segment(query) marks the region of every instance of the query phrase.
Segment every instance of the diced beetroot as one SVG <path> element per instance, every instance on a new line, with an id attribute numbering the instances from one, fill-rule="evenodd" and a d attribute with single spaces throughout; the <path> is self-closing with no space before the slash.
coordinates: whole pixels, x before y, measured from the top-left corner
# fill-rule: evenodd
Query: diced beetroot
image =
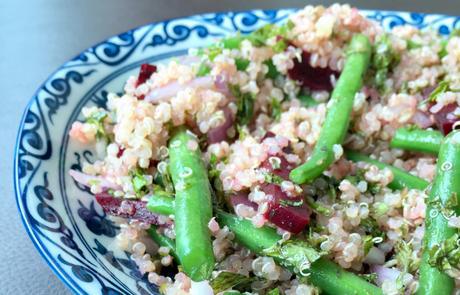
<path id="1" fill-rule="evenodd" d="M 446 135 L 452 131 L 453 125 L 455 123 L 460 120 L 459 119 L 458 117 L 454 115 L 453 111 L 457 108 L 457 104 L 453 103 L 447 105 L 442 108 L 436 113 L 434 115 L 434 119 L 437 126 L 440 131 L 445 135 Z"/>
<path id="2" fill-rule="evenodd" d="M 232 205 L 233 208 L 240 204 L 243 204 L 254 209 L 256 212 L 258 208 L 258 207 L 257 203 L 250 201 L 248 197 L 248 193 L 246 192 L 242 192 L 240 191 L 235 194 L 230 196 L 230 201 Z"/>
<path id="3" fill-rule="evenodd" d="M 136 87 L 142 84 L 149 79 L 151 75 L 155 72 L 156 72 L 157 68 L 155 65 L 146 64 L 142 64 L 140 68 L 140 73 L 139 71 L 138 78 L 136 83 Z"/>
<path id="4" fill-rule="evenodd" d="M 207 139 L 209 144 L 217 143 L 226 140 L 228 137 L 228 130 L 233 126 L 235 119 L 235 118 L 232 112 L 229 107 L 224 107 L 222 110 L 224 114 L 225 118 L 225 121 L 221 125 L 209 130 L 207 134 Z"/>
<path id="5" fill-rule="evenodd" d="M 277 226 L 285 230 L 295 234 L 299 233 L 309 224 L 309 211 L 307 206 L 301 197 L 297 197 L 293 198 L 288 196 L 285 192 L 282 191 L 280 186 L 276 184 L 268 183 L 261 186 L 261 190 L 267 194 L 268 194 L 274 197 L 269 201 L 269 207 L 264 216 L 271 222 Z"/>
<path id="6" fill-rule="evenodd" d="M 123 147 L 119 147 L 118 153 L 117 154 L 117 158 L 120 158 L 124 153 L 125 149 Z"/>
<path id="7" fill-rule="evenodd" d="M 267 169 L 269 172 L 274 174 L 282 178 L 287 180 L 289 178 L 289 174 L 295 167 L 287 161 L 285 157 L 281 155 L 276 155 L 278 156 L 273 156 L 280 159 L 279 168 L 275 169 L 272 164 L 273 163 L 270 162 L 274 160 L 269 159 L 274 157 L 269 157 L 264 161 L 261 163 L 260 167 L 263 168 Z"/>
<path id="8" fill-rule="evenodd" d="M 95 196 L 97 201 L 103 209 L 107 214 L 124 218 L 132 219 L 141 221 L 146 223 L 153 224 L 158 224 L 158 216 L 152 213 L 146 209 L 146 202 L 137 200 L 125 200 L 118 198 L 112 197 L 109 193 L 103 192 L 105 193 L 96 194 Z"/>
<path id="9" fill-rule="evenodd" d="M 308 87 L 312 90 L 322 90 L 331 91 L 332 89 L 331 78 L 330 80 L 331 74 L 338 78 L 339 73 L 329 68 L 312 67 L 309 62 L 310 58 L 310 53 L 303 51 L 302 54 L 302 60 L 300 63 L 296 58 L 294 61 L 294 67 L 288 71 L 288 74 L 291 79 L 301 82 L 304 87 Z"/>

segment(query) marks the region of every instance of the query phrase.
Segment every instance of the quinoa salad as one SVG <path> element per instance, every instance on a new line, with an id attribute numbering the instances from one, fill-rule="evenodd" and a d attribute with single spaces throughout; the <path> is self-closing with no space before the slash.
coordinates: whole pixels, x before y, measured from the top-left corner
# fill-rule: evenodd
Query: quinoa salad
<path id="1" fill-rule="evenodd" d="M 348 5 L 335 4 L 329 7 L 309 6 L 294 13 L 282 24 L 265 26 L 248 35 L 238 34 L 219 40 L 207 47 L 190 49 L 187 55 L 159 64 L 143 64 L 138 73 L 127 80 L 122 94 L 109 93 L 106 109 L 88 106 L 82 110 L 83 120 L 74 122 L 69 134 L 75 144 L 95 147 L 100 160 L 83 163 L 82 171 L 69 170 L 74 181 L 88 187 L 103 210 L 121 228 L 112 245 L 130 253 L 141 274 L 163 294 L 266 294 L 270 295 L 329 294 L 460 294 L 460 130 L 460 53 L 460 32 L 453 30 L 449 36 L 441 36 L 431 28 L 421 30 L 408 25 L 394 27 L 389 33 Z"/>

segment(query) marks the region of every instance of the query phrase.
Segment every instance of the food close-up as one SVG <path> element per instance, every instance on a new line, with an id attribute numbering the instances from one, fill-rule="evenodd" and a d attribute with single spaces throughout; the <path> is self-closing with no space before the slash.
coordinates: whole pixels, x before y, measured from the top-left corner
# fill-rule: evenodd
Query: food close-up
<path id="1" fill-rule="evenodd" d="M 246 294 L 289 295 L 312 294 L 458 294 L 460 287 L 460 169 L 460 128 L 460 31 L 453 29 L 443 35 L 428 26 L 421 29 L 406 23 L 387 27 L 348 5 L 335 4 L 328 7 L 310 6 L 292 12 L 280 22 L 261 25 L 251 32 L 234 32 L 203 46 L 188 48 L 186 52 L 163 61 L 139 62 L 122 83 L 105 94 L 105 105 L 84 105 L 69 124 L 65 136 L 74 150 L 94 150 L 90 157 L 78 156 L 78 165 L 65 166 L 66 186 L 80 188 L 68 193 L 68 199 L 79 198 L 79 191 L 116 229 L 104 251 L 121 251 L 147 285 L 157 286 L 159 294 L 229 295 Z"/>

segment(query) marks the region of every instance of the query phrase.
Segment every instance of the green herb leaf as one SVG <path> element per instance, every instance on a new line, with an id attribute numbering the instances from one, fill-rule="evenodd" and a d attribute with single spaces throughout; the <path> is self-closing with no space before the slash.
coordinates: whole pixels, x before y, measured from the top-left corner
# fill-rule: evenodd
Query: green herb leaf
<path id="1" fill-rule="evenodd" d="M 302 200 L 297 201 L 285 199 L 280 199 L 279 202 L 281 206 L 287 207 L 291 206 L 292 207 L 299 207 L 303 205 L 304 201 Z"/>
<path id="2" fill-rule="evenodd" d="M 420 48 L 422 47 L 422 45 L 410 39 L 408 40 L 407 41 L 407 48 L 410 50 Z"/>
<path id="3" fill-rule="evenodd" d="M 145 192 L 147 188 L 148 182 L 142 170 L 138 168 L 133 172 L 132 179 L 133 188 L 136 194 L 139 195 L 144 192 Z"/>
<path id="4" fill-rule="evenodd" d="M 280 293 L 279 288 L 276 288 L 271 290 L 267 293 L 265 294 L 267 295 L 280 295 Z"/>
<path id="5" fill-rule="evenodd" d="M 449 83 L 446 81 L 441 81 L 438 85 L 432 92 L 429 97 L 429 101 L 434 102 L 436 101 L 438 95 L 445 92 L 449 91 Z"/>
<path id="6" fill-rule="evenodd" d="M 210 281 L 210 285 L 212 288 L 215 294 L 231 289 L 239 285 L 247 284 L 252 282 L 254 279 L 237 273 L 227 272 L 223 272 L 219 273 L 218 276 Z"/>
<path id="7" fill-rule="evenodd" d="M 241 44 L 242 40 L 244 40 L 244 37 L 238 34 L 238 35 L 224 39 L 221 41 L 223 45 L 224 48 L 229 49 L 239 49 Z"/>
<path id="8" fill-rule="evenodd" d="M 249 65 L 250 63 L 250 61 L 246 59 L 240 58 L 236 58 L 235 60 L 235 64 L 237 68 L 238 71 L 245 71 Z"/>
<path id="9" fill-rule="evenodd" d="M 385 232 L 381 230 L 376 220 L 373 218 L 369 216 L 368 218 L 364 219 L 362 219 L 360 225 L 368 235 L 372 238 L 380 237 L 380 238 L 384 239 L 385 237 Z"/>
<path id="10" fill-rule="evenodd" d="M 392 47 L 391 41 L 389 37 L 385 34 L 380 37 L 375 43 L 373 47 L 372 57 L 371 62 L 371 66 L 374 83 L 379 91 L 385 91 L 385 83 L 388 75 L 392 70 L 400 61 L 400 56 L 396 53 Z"/>
<path id="11" fill-rule="evenodd" d="M 268 67 L 268 71 L 265 76 L 267 78 L 273 79 L 273 80 L 277 78 L 280 74 L 274 65 L 272 59 L 269 59 L 263 62 Z"/>
<path id="12" fill-rule="evenodd" d="M 283 178 L 275 174 L 267 172 L 267 173 L 263 174 L 265 175 L 265 179 L 264 179 L 266 183 L 281 184 L 284 180 Z"/>
<path id="13" fill-rule="evenodd" d="M 408 273 L 415 272 L 419 267 L 420 263 L 420 259 L 415 255 L 413 255 L 414 251 L 413 247 L 411 242 L 406 242 L 403 240 L 399 240 L 395 246 L 395 257 L 398 263 L 398 265 L 404 273 Z"/>
<path id="14" fill-rule="evenodd" d="M 313 107 L 319 105 L 320 103 L 313 99 L 314 98 L 310 95 L 304 94 L 300 95 L 299 94 L 298 98 L 303 106 L 307 108 Z"/>
<path id="15" fill-rule="evenodd" d="M 316 213 L 327 217 L 332 216 L 333 210 L 314 200 L 312 197 L 308 196 L 307 195 L 306 199 L 308 206 Z"/>
<path id="16" fill-rule="evenodd" d="M 86 123 L 95 125 L 97 128 L 96 136 L 98 139 L 107 138 L 107 135 L 104 128 L 104 121 L 108 116 L 107 112 L 105 111 L 95 111 L 97 112 L 93 112 L 86 120 Z"/>
<path id="17" fill-rule="evenodd" d="M 371 273 L 369 274 L 358 274 L 359 276 L 365 280 L 370 283 L 375 284 L 377 279 L 377 274 L 375 273 Z"/>
<path id="18" fill-rule="evenodd" d="M 196 74 L 197 77 L 202 77 L 208 75 L 210 73 L 211 69 L 205 62 L 202 62 L 199 67 Z"/>
<path id="19" fill-rule="evenodd" d="M 274 98 L 271 101 L 271 117 L 275 118 L 273 119 L 278 122 L 280 119 L 282 111 L 281 106 L 281 102 Z"/>
<path id="20" fill-rule="evenodd" d="M 433 267 L 435 267 L 444 272 L 448 272 L 454 269 L 460 270 L 460 235 L 457 233 L 437 245 L 432 246 L 428 251 L 429 255 L 429 264 Z"/>
<path id="21" fill-rule="evenodd" d="M 369 235 L 366 235 L 363 240 L 363 245 L 364 255 L 367 255 L 372 247 L 373 247 L 374 243 L 373 241 L 373 237 Z"/>
<path id="22" fill-rule="evenodd" d="M 238 85 L 229 85 L 230 90 L 237 101 L 237 114 L 236 116 L 238 125 L 247 125 L 252 120 L 254 109 L 254 102 L 255 98 L 249 93 L 242 93 Z"/>
<path id="23" fill-rule="evenodd" d="M 263 254 L 267 256 L 272 257 L 279 263 L 283 266 L 290 268 L 296 273 L 302 276 L 308 275 L 311 264 L 327 253 L 323 252 L 319 252 L 315 249 L 309 244 L 305 242 L 296 240 L 289 240 L 284 242 L 278 243 L 271 247 L 267 249 L 263 250 Z"/>

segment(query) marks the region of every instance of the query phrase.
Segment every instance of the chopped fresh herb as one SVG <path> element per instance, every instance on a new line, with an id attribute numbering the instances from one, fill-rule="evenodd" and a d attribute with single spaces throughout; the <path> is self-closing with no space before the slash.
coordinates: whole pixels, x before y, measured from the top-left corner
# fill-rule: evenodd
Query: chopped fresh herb
<path id="1" fill-rule="evenodd" d="M 244 139 L 249 133 L 248 129 L 247 128 L 247 127 L 237 124 L 236 127 L 238 135 L 239 140 L 244 140 Z"/>
<path id="2" fill-rule="evenodd" d="M 366 235 L 363 240 L 363 245 L 364 255 L 367 255 L 374 244 L 373 237 L 369 235 Z"/>
<path id="3" fill-rule="evenodd" d="M 243 93 L 238 85 L 230 85 L 230 90 L 233 95 L 237 101 L 237 121 L 238 125 L 245 125 L 249 124 L 252 119 L 254 110 L 254 101 L 255 99 L 252 94 L 248 93 Z"/>
<path id="4" fill-rule="evenodd" d="M 220 172 L 216 167 L 216 166 L 218 162 L 217 156 L 215 154 L 211 154 L 209 164 L 208 174 L 212 188 L 211 190 L 212 194 L 212 200 L 214 205 L 218 208 L 225 208 L 226 206 L 226 201 L 225 194 L 223 188 L 222 182 L 220 178 Z"/>
<path id="5" fill-rule="evenodd" d="M 209 60 L 212 61 L 220 54 L 222 53 L 223 46 L 222 43 L 215 43 L 207 48 L 206 51 L 208 55 Z"/>
<path id="6" fill-rule="evenodd" d="M 389 207 L 388 205 L 382 202 L 375 202 L 373 206 L 373 210 L 374 214 L 376 217 L 380 217 L 386 214 L 390 208 Z"/>
<path id="7" fill-rule="evenodd" d="M 134 191 L 138 196 L 140 195 L 147 190 L 147 187 L 149 183 L 146 178 L 143 170 L 138 168 L 132 173 L 132 182 Z"/>
<path id="8" fill-rule="evenodd" d="M 377 279 L 377 274 L 375 273 L 372 273 L 368 274 L 359 274 L 359 276 L 370 283 L 375 284 Z"/>
<path id="9" fill-rule="evenodd" d="M 395 257 L 398 263 L 398 265 L 404 273 L 408 273 L 415 272 L 419 268 L 420 264 L 420 258 L 413 254 L 413 247 L 411 242 L 406 242 L 403 240 L 399 240 L 395 246 Z"/>
<path id="10" fill-rule="evenodd" d="M 370 71 L 373 78 L 373 82 L 379 91 L 386 91 L 385 87 L 385 83 L 388 75 L 392 70 L 400 61 L 400 57 L 394 50 L 392 46 L 390 38 L 386 34 L 381 36 L 379 40 L 376 41 L 373 47 L 372 57 L 371 62 L 371 67 L 372 71 Z"/>
<path id="11" fill-rule="evenodd" d="M 271 257 L 280 262 L 281 265 L 292 269 L 296 273 L 303 275 L 308 275 L 311 264 L 327 253 L 323 252 L 319 252 L 306 242 L 298 240 L 290 240 L 286 241 L 277 243 L 271 247 L 263 250 L 263 254 L 267 256 Z"/>
<path id="12" fill-rule="evenodd" d="M 154 176 L 154 180 L 153 178 L 154 183 L 162 187 L 164 191 L 165 191 L 169 193 L 174 193 L 174 188 L 171 177 L 169 173 L 169 171 L 168 166 L 166 162 L 160 162 L 157 166 L 157 171 Z M 159 169 L 160 164 L 165 166 L 161 167 L 164 169 Z"/>
<path id="13" fill-rule="evenodd" d="M 219 273 L 217 277 L 216 277 L 210 281 L 210 285 L 212 288 L 215 294 L 231 289 L 240 285 L 244 285 L 252 282 L 255 279 L 243 275 L 241 274 L 223 271 L 223 272 Z"/>
<path id="14" fill-rule="evenodd" d="M 439 52 L 438 53 L 439 58 L 441 59 L 447 55 L 448 53 L 446 48 L 448 43 L 448 39 L 443 39 L 442 41 L 441 39 L 440 46 L 441 48 Z"/>
<path id="15" fill-rule="evenodd" d="M 358 185 L 359 182 L 364 181 L 365 181 L 365 179 L 364 175 L 366 171 L 363 169 L 357 169 L 356 174 L 347 176 L 346 177 L 345 179 L 349 180 L 354 186 Z M 372 194 L 376 194 L 380 192 L 381 188 L 378 184 L 374 183 L 367 182 L 367 190 L 365 191 L 372 193 Z"/>
<path id="16" fill-rule="evenodd" d="M 237 49 L 239 48 L 244 37 L 240 35 L 238 35 L 236 36 L 230 37 L 222 40 L 223 47 L 227 49 Z"/>
<path id="17" fill-rule="evenodd" d="M 443 205 L 442 203 L 439 196 L 433 199 L 428 202 L 432 207 L 432 211 L 434 210 L 439 212 L 447 219 L 455 215 L 455 210 L 457 206 L 458 203 L 456 194 L 452 194 Z"/>
<path id="18" fill-rule="evenodd" d="M 373 218 L 369 216 L 368 218 L 362 219 L 360 224 L 366 233 L 367 234 L 373 238 L 379 237 L 383 239 L 385 238 L 385 232 L 381 230 L 376 220 Z"/>
<path id="19" fill-rule="evenodd" d="M 272 173 L 265 173 L 265 179 L 264 179 L 266 183 L 281 184 L 284 180 L 283 178 L 279 176 Z"/>
<path id="20" fill-rule="evenodd" d="M 285 40 L 281 39 L 282 40 L 278 40 L 272 48 L 275 53 L 279 53 L 285 51 L 288 45 L 287 44 Z"/>
<path id="21" fill-rule="evenodd" d="M 454 269 L 460 272 L 460 236 L 458 232 L 451 237 L 445 240 L 441 243 L 437 245 L 432 246 L 428 251 L 429 255 L 429 264 L 432 266 L 437 268 L 441 271 L 448 273 Z"/>
<path id="22" fill-rule="evenodd" d="M 290 21 L 289 21 L 284 24 L 279 26 L 274 24 L 268 24 L 262 27 L 250 34 L 245 37 L 255 46 L 258 47 L 266 45 L 266 41 L 271 38 L 276 37 L 283 41 L 284 45 L 280 45 L 278 41 L 275 45 L 274 52 L 281 52 L 275 49 L 283 51 L 287 46 L 285 39 L 289 39 L 289 33 L 295 25 Z"/>
<path id="23" fill-rule="evenodd" d="M 422 45 L 410 39 L 408 40 L 407 41 L 407 48 L 410 50 L 420 48 L 422 47 Z"/>
<path id="24" fill-rule="evenodd" d="M 447 81 L 442 81 L 440 82 L 439 82 L 437 87 L 433 90 L 428 99 L 431 102 L 436 102 L 438 96 L 443 93 L 450 91 L 451 92 L 460 92 L 460 89 L 452 89 Z"/>
<path id="25" fill-rule="evenodd" d="M 299 95 L 298 98 L 303 106 L 309 108 L 309 107 L 313 107 L 319 105 L 319 101 L 318 103 L 311 95 L 305 94 L 301 94 L 303 95 Z"/>
<path id="26" fill-rule="evenodd" d="M 275 121 L 279 121 L 281 116 L 282 111 L 281 106 L 281 102 L 274 98 L 272 98 L 271 103 L 271 117 L 274 118 Z"/>
<path id="27" fill-rule="evenodd" d="M 297 201 L 285 199 L 280 199 L 279 201 L 280 205 L 286 207 L 290 206 L 295 207 L 299 207 L 303 205 L 304 201 L 302 200 Z"/>
<path id="28" fill-rule="evenodd" d="M 460 35 L 460 29 L 455 29 L 453 30 L 452 30 L 448 37 L 445 39 L 441 40 L 440 46 L 441 48 L 439 52 L 438 53 L 439 58 L 441 59 L 447 55 L 448 53 L 446 48 L 449 41 L 451 37 L 459 37 Z"/>
<path id="29" fill-rule="evenodd" d="M 275 79 L 280 75 L 280 74 L 274 65 L 272 59 L 269 59 L 263 62 L 268 67 L 268 71 L 266 74 L 266 78 Z"/>
<path id="30" fill-rule="evenodd" d="M 436 101 L 438 95 L 445 92 L 449 91 L 449 83 L 446 81 L 441 81 L 438 85 L 431 93 L 429 97 L 429 101 L 434 102 Z"/>
<path id="31" fill-rule="evenodd" d="M 210 73 L 211 69 L 205 62 L 202 62 L 199 67 L 196 74 L 197 77 L 200 77 L 208 75 Z"/>
<path id="32" fill-rule="evenodd" d="M 306 201 L 309 207 L 316 213 L 327 217 L 332 216 L 333 210 L 318 202 L 313 199 L 312 197 L 308 196 L 306 197 Z"/>
<path id="33" fill-rule="evenodd" d="M 265 294 L 267 295 L 280 295 L 280 293 L 279 288 L 276 288 L 271 290 L 267 293 Z"/>
<path id="34" fill-rule="evenodd" d="M 245 71 L 249 65 L 250 63 L 250 61 L 246 59 L 240 58 L 236 58 L 235 60 L 235 64 L 237 68 L 238 71 Z"/>
<path id="35" fill-rule="evenodd" d="M 108 116 L 107 112 L 103 111 L 97 111 L 93 113 L 86 119 L 86 123 L 91 124 L 96 126 L 97 128 L 96 136 L 98 139 L 107 138 L 107 135 L 104 128 L 104 121 Z"/>

